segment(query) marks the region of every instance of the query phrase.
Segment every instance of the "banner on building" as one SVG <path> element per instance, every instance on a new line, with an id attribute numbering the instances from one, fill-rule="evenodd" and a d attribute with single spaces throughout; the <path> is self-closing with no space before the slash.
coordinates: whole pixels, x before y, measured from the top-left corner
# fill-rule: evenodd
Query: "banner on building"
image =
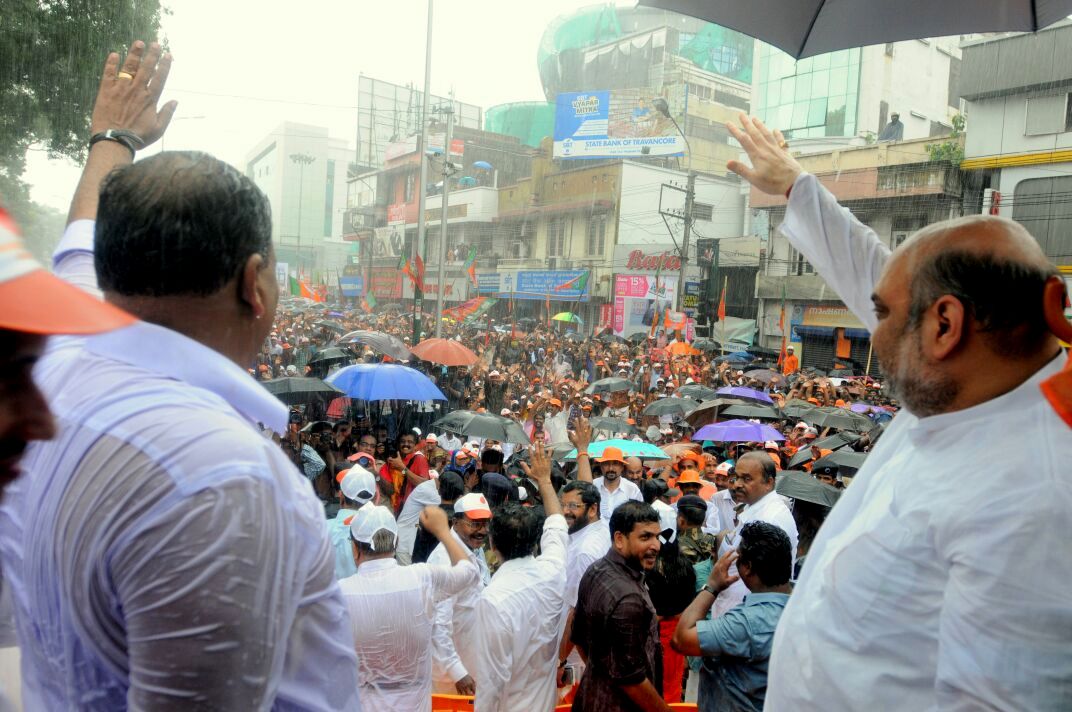
<path id="1" fill-rule="evenodd" d="M 496 294 L 501 297 L 523 300 L 574 301 L 586 302 L 589 298 L 588 270 L 564 270 L 560 271 L 525 271 L 478 274 L 478 292 L 482 294 Z M 494 287 L 497 278 L 497 291 Z"/>
<path id="2" fill-rule="evenodd" d="M 717 240 L 713 238 L 701 238 L 696 240 L 697 260 L 697 264 L 703 267 L 711 267 L 714 263 L 718 254 L 718 249 Z"/>
<path id="3" fill-rule="evenodd" d="M 364 278 L 361 276 L 349 276 L 343 275 L 338 278 L 339 286 L 344 297 L 360 297 L 364 295 Z"/>
<path id="4" fill-rule="evenodd" d="M 612 327 L 615 334 L 626 337 L 639 332 L 649 333 L 652 329 L 653 324 L 658 324 L 664 316 L 667 309 L 672 308 L 677 284 L 677 275 L 659 276 L 619 274 L 615 276 Z"/>
<path id="5" fill-rule="evenodd" d="M 570 159 L 645 156 L 683 155 L 686 148 L 684 140 L 669 117 L 656 110 L 652 103 L 659 95 L 647 89 L 561 93 L 557 96 L 553 151 L 554 158 Z"/>
<path id="6" fill-rule="evenodd" d="M 405 242 L 404 238 L 405 234 L 403 226 L 389 226 L 385 227 L 376 228 L 372 245 L 373 251 L 373 257 L 400 257 L 403 253 Z"/>
<path id="7" fill-rule="evenodd" d="M 370 276 L 369 285 L 369 291 L 374 294 L 377 299 L 382 300 L 396 300 L 402 297 L 402 290 L 403 276 L 401 272 L 396 270 L 391 270 L 387 271 L 373 271 Z"/>

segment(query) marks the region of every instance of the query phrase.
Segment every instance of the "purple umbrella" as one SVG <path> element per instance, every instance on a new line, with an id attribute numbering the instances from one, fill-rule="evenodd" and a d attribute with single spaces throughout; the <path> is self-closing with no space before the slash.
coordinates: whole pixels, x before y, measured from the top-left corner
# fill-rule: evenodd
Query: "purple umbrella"
<path id="1" fill-rule="evenodd" d="M 853 403 L 850 407 L 850 411 L 858 413 L 867 414 L 873 412 L 879 413 L 886 412 L 883 408 L 869 404 L 863 403 Z"/>
<path id="2" fill-rule="evenodd" d="M 773 404 L 773 400 L 764 392 L 748 388 L 735 386 L 729 386 L 718 389 L 717 395 L 732 397 L 769 404 Z"/>
<path id="3" fill-rule="evenodd" d="M 717 442 L 759 442 L 771 440 L 776 441 L 785 440 L 784 436 L 775 429 L 767 425 L 744 420 L 729 420 L 704 426 L 694 433 L 693 440 L 709 440 Z"/>

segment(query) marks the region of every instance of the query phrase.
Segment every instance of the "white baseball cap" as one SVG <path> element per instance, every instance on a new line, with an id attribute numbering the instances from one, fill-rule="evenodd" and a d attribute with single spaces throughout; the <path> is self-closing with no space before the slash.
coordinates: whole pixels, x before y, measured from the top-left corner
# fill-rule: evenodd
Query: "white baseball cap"
<path id="1" fill-rule="evenodd" d="M 396 520 L 390 510 L 385 507 L 367 503 L 359 509 L 357 513 L 348 519 L 351 537 L 356 541 L 365 544 L 372 545 L 372 550 L 377 551 L 372 541 L 376 533 L 385 530 L 394 535 L 396 546 L 398 539 L 398 529 Z"/>
<path id="2" fill-rule="evenodd" d="M 364 504 L 371 501 L 375 497 L 376 489 L 375 476 L 359 464 L 356 464 L 348 470 L 341 473 L 337 477 L 343 495 L 348 499 Z"/>
<path id="3" fill-rule="evenodd" d="M 464 514 L 470 519 L 490 519 L 492 515 L 488 501 L 483 494 L 472 492 L 463 496 L 456 501 L 454 505 L 454 510 L 456 514 Z"/>

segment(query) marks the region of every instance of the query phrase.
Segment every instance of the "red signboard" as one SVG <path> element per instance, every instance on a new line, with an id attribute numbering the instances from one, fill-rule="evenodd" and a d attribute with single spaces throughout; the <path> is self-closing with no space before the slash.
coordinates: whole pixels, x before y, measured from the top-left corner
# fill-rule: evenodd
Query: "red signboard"
<path id="1" fill-rule="evenodd" d="M 680 257 L 665 251 L 657 254 L 649 254 L 637 249 L 629 253 L 626 266 L 626 270 L 649 271 L 656 271 L 660 269 L 660 264 L 663 271 L 679 271 L 681 267 Z"/>
<path id="2" fill-rule="evenodd" d="M 389 224 L 396 223 L 402 223 L 406 222 L 406 209 L 407 205 L 404 203 L 396 203 L 388 206 L 387 211 L 387 221 Z"/>
<path id="3" fill-rule="evenodd" d="M 370 289 L 377 299 L 397 299 L 401 298 L 402 292 L 402 281 L 403 275 L 396 270 L 381 272 L 373 271 L 370 276 Z"/>

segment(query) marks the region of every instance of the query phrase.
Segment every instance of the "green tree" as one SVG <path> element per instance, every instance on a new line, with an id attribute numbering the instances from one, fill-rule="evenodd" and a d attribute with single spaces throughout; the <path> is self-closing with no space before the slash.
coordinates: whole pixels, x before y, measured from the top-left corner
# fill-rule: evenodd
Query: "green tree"
<path id="1" fill-rule="evenodd" d="M 26 150 L 31 144 L 41 143 L 51 156 L 68 156 L 79 162 L 83 161 L 89 136 L 90 117 L 103 65 L 108 52 L 117 51 L 123 54 L 134 39 L 153 40 L 157 38 L 161 16 L 169 11 L 156 0 L 5 0 L 0 17 L 0 196 L 15 214 L 28 198 L 21 177 L 24 171 Z"/>
<path id="2" fill-rule="evenodd" d="M 956 114 L 952 119 L 952 131 L 945 142 L 925 145 L 931 161 L 947 161 L 957 168 L 964 158 L 964 147 L 962 138 L 966 124 L 964 117 L 960 114 Z"/>

